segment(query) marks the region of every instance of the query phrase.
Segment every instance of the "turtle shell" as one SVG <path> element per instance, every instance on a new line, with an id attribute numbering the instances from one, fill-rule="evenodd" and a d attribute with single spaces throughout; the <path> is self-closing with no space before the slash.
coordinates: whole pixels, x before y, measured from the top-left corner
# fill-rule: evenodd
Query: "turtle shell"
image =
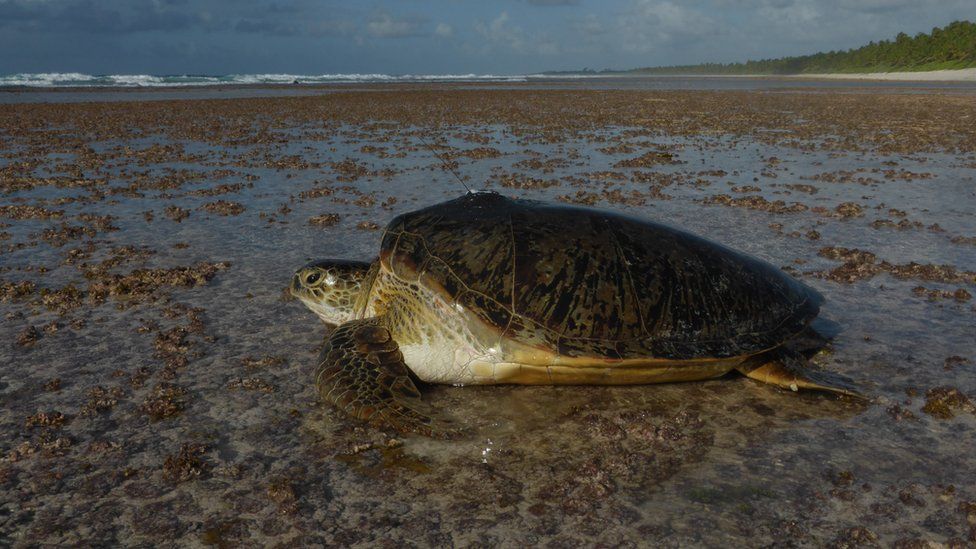
<path id="1" fill-rule="evenodd" d="M 396 217 L 385 230 L 380 255 L 383 266 L 404 280 L 417 282 L 444 295 L 445 299 L 466 310 L 507 339 L 570 357 L 686 359 L 748 355 L 777 346 L 803 329 L 817 314 L 823 299 L 818 293 L 768 263 L 672 227 L 608 211 L 510 198 L 482 191 Z"/>

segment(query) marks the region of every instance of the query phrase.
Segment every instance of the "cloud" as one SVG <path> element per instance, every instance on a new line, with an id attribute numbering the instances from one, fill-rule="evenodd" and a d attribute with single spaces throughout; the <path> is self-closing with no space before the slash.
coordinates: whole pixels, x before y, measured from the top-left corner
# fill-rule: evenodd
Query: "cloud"
<path id="1" fill-rule="evenodd" d="M 356 31 L 356 26 L 353 22 L 345 20 L 319 20 L 307 24 L 305 28 L 307 33 L 312 36 L 318 37 L 335 36 L 347 36 L 352 34 Z"/>
<path id="2" fill-rule="evenodd" d="M 909 6 L 926 3 L 915 0 L 839 0 L 838 3 L 841 7 L 855 11 L 883 13 L 887 11 L 897 10 Z"/>
<path id="3" fill-rule="evenodd" d="M 435 35 L 446 38 L 454 36 L 454 30 L 452 26 L 448 24 L 444 23 L 438 23 L 434 31 Z"/>
<path id="4" fill-rule="evenodd" d="M 778 25 L 773 28 L 789 28 L 793 32 L 803 33 L 807 29 L 811 28 L 822 16 L 821 8 L 809 2 L 783 2 L 783 3 L 765 6 L 757 10 L 757 15 L 769 24 Z M 821 28 L 815 32 L 822 32 Z"/>
<path id="5" fill-rule="evenodd" d="M 43 71 L 46 67 L 114 72 L 128 66 L 140 71 L 233 70 L 347 70 L 353 72 L 510 72 L 591 66 L 624 68 L 628 67 L 767 58 L 857 47 L 871 40 L 889 39 L 901 31 L 911 35 L 960 19 L 972 19 L 973 0 L 511 0 L 498 10 L 452 0 L 438 2 L 306 0 L 0 0 L 0 51 L 16 52 L 0 56 L 0 72 Z M 397 38 L 407 39 L 412 47 L 406 49 Z"/>
<path id="6" fill-rule="evenodd" d="M 619 44 L 622 50 L 630 52 L 647 52 L 654 51 L 664 46 L 672 46 L 705 39 L 714 36 L 719 27 L 715 21 L 703 12 L 689 7 L 687 3 L 678 4 L 665 0 L 636 0 L 618 20 Z"/>
<path id="7" fill-rule="evenodd" d="M 523 31 L 518 27 L 512 27 L 508 24 L 509 18 L 507 11 L 502 11 L 497 17 L 487 24 L 480 21 L 476 23 L 475 28 L 476 32 L 482 36 L 486 41 L 488 45 L 502 46 L 517 52 L 523 52 L 526 47 L 526 43 Z"/>
<path id="8" fill-rule="evenodd" d="M 373 17 L 366 25 L 367 32 L 373 36 L 383 38 L 396 38 L 415 37 L 422 36 L 427 34 L 424 29 L 427 20 L 423 18 L 408 18 L 396 19 L 384 12 L 380 12 Z"/>
<path id="9" fill-rule="evenodd" d="M 483 54 L 495 50 L 505 50 L 524 55 L 534 55 L 553 56 L 563 50 L 559 42 L 544 32 L 527 33 L 522 27 L 511 25 L 509 16 L 507 11 L 503 11 L 489 23 L 478 21 L 475 25 L 475 30 L 484 40 L 480 50 Z"/>
<path id="10" fill-rule="evenodd" d="M 254 19 L 246 18 L 238 21 L 234 26 L 234 30 L 244 33 L 258 33 L 267 35 L 288 36 L 292 36 L 300 34 L 302 30 L 298 25 L 267 19 Z"/>
<path id="11" fill-rule="evenodd" d="M 587 37 L 591 37 L 608 34 L 609 29 L 600 18 L 593 14 L 588 14 L 583 17 L 572 22 L 572 28 L 578 33 Z"/>
<path id="12" fill-rule="evenodd" d="M 575 6 L 580 4 L 579 0 L 524 0 L 531 5 L 548 7 L 555 6 Z"/>
<path id="13" fill-rule="evenodd" d="M 23 31 L 60 31 L 102 33 L 131 33 L 153 31 L 175 31 L 208 24 L 208 20 L 202 14 L 183 8 L 181 0 L 158 0 L 151 2 L 121 2 L 82 0 L 47 1 L 43 0 L 0 0 L 0 27 L 11 27 Z"/>

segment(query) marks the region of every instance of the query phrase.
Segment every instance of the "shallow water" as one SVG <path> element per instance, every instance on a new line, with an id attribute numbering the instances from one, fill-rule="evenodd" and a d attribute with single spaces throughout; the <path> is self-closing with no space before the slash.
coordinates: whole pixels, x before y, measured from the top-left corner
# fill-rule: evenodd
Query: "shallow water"
<path id="1" fill-rule="evenodd" d="M 278 120 L 270 142 L 216 145 L 155 134 L 86 143 L 103 162 L 82 165 L 76 146 L 42 146 L 21 136 L 0 134 L 7 149 L 0 168 L 45 154 L 32 173 L 39 177 L 66 175 L 78 162 L 83 176 L 108 180 L 91 188 L 43 184 L 1 195 L 0 206 L 34 205 L 65 212 L 61 219 L 0 219 L 2 282 L 35 281 L 35 292 L 0 303 L 1 453 L 0 538 L 4 543 L 255 544 L 413 542 L 438 545 L 501 544 L 802 545 L 908 540 L 973 543 L 976 500 L 973 407 L 962 399 L 976 397 L 976 309 L 968 295 L 976 291 L 976 157 L 971 152 L 886 154 L 771 143 L 752 135 L 666 135 L 614 124 L 560 137 L 502 124 L 422 128 L 383 124 L 293 124 Z M 323 257 L 372 259 L 383 231 L 358 228 L 361 221 L 383 225 L 397 214 L 460 195 L 460 185 L 417 135 L 453 160 L 469 186 L 543 200 L 573 199 L 675 225 L 785 267 L 827 297 L 818 326 L 835 337 L 814 363 L 855 380 L 872 399 L 864 402 L 811 393 L 793 394 L 734 375 L 708 382 L 632 387 L 429 387 L 424 398 L 468 429 L 463 439 L 446 441 L 381 433 L 340 416 L 320 403 L 310 381 L 324 331 L 313 315 L 283 293 L 296 266 Z M 830 246 L 868 250 L 890 265 L 951 265 L 958 274 L 952 281 L 894 277 L 890 268 L 848 284 L 820 274 L 842 264 L 817 253 Z M 90 285 L 112 274 L 203 263 L 230 263 L 193 287 L 146 281 L 119 286 L 99 304 Z M 61 239 L 43 230 L 93 224 L 75 217 L 81 213 L 112 216 L 111 228 Z M 716 203 L 717 195 L 781 200 L 794 210 L 777 213 Z M 50 292 L 71 284 L 87 292 L 60 314 Z M 672 161 L 636 168 L 614 166 L 649 151 L 667 151 Z M 176 392 L 161 418 L 146 410 L 158 387 Z M 238 203 L 244 212 L 223 216 L 200 208 L 219 199 Z M 524 176 L 554 182 L 520 190 L 502 184 Z M 958 389 L 960 401 L 939 407 L 937 387 Z M 334 226 L 311 225 L 310 217 L 338 213 Z M 163 209 L 183 207 L 190 215 L 176 223 Z M 169 154 L 150 147 L 176 143 L 183 149 Z M 33 342 L 19 341 L 29 325 L 38 328 Z M 841 171 L 855 172 L 849 181 L 828 181 Z M 112 251 L 119 246 L 142 247 L 146 253 Z M 241 185 L 213 196 L 221 184 Z"/>
<path id="2" fill-rule="evenodd" d="M 769 91 L 783 92 L 868 93 L 879 91 L 914 94 L 940 93 L 969 94 L 976 93 L 976 81 L 847 81 L 833 79 L 731 76 L 725 77 L 703 76 L 643 76 L 569 77 L 561 76 L 535 77 L 529 76 L 522 82 L 461 82 L 435 83 L 412 82 L 396 84 L 372 83 L 330 84 L 197 86 L 182 88 L 100 88 L 96 89 L 0 87 L 0 104 L 33 103 L 51 103 L 210 99 L 312 96 L 338 92 L 363 92 L 381 89 L 443 89 L 452 87 L 466 89 L 606 90 Z"/>

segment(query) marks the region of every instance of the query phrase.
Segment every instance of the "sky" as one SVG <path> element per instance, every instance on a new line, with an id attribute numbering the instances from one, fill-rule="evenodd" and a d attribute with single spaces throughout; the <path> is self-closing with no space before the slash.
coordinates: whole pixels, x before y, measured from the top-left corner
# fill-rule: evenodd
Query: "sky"
<path id="1" fill-rule="evenodd" d="M 976 0 L 367 0 L 340 2 L 325 0 L 0 0 L 0 73 L 78 72 L 90 74 L 221 74 L 266 73 L 303 74 L 367 73 L 404 74 L 521 74 L 552 70 L 601 69 L 740 61 L 852 48 L 904 32 L 912 35 L 960 19 L 976 20 Z"/>

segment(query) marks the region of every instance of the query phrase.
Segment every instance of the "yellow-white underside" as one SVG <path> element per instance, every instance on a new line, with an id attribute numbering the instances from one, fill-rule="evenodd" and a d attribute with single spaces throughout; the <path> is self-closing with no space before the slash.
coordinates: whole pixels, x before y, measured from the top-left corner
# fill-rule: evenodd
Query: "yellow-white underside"
<path id="1" fill-rule="evenodd" d="M 677 361 L 650 357 L 619 360 L 597 357 L 565 357 L 548 350 L 533 347 L 502 338 L 497 328 L 485 325 L 481 320 L 458 304 L 445 301 L 442 293 L 433 291 L 420 284 L 404 281 L 383 268 L 374 283 L 368 303 L 363 312 L 364 316 L 386 315 L 391 333 L 399 345 L 406 364 L 420 379 L 427 382 L 462 385 L 471 384 L 531 384 L 538 385 L 561 384 L 641 384 L 709 379 L 723 375 L 738 366 L 746 357 L 736 357 L 721 359 L 709 358 Z"/>
<path id="2" fill-rule="evenodd" d="M 642 384 L 698 380 L 719 377 L 730 371 L 740 360 L 736 359 L 731 365 L 727 361 L 694 365 L 676 362 L 670 365 L 656 364 L 621 366 L 609 366 L 604 364 L 576 365 L 537 365 L 508 362 L 499 362 L 495 363 L 478 361 L 467 364 L 473 378 L 469 383 L 478 384 L 498 384 L 503 383 L 541 385 L 575 384 L 584 385 L 609 385 Z"/>

